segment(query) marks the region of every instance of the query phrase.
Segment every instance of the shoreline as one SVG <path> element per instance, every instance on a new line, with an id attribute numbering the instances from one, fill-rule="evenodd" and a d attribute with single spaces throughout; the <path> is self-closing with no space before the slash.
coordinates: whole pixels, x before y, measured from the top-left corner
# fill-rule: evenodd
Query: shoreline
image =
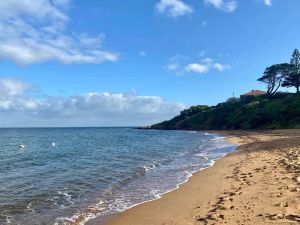
<path id="1" fill-rule="evenodd" d="M 188 174 L 185 180 L 177 184 L 175 188 L 166 191 L 160 194 L 157 198 L 144 201 L 133 205 L 123 211 L 110 214 L 89 219 L 89 220 L 84 223 L 84 225 L 109 225 L 111 221 L 112 221 L 116 218 L 121 214 L 127 211 L 140 206 L 144 204 L 162 199 L 165 195 L 173 192 L 179 189 L 183 184 L 188 183 L 191 177 L 200 172 L 214 166 L 217 161 L 225 157 L 229 154 L 233 153 L 238 150 L 237 149 L 239 145 L 238 143 L 233 140 L 230 140 L 228 136 L 227 138 L 226 135 L 219 133 L 221 132 L 200 131 L 196 130 L 194 131 L 190 130 L 186 130 L 186 131 L 195 132 L 200 132 L 206 135 L 216 135 L 221 136 L 217 138 L 221 138 L 225 140 L 225 142 L 229 143 L 234 149 L 232 152 L 228 153 L 225 155 L 213 160 L 211 165 L 208 166 L 195 171 L 190 172 L 189 176 Z"/>
<path id="2" fill-rule="evenodd" d="M 261 184 L 256 181 L 252 184 L 248 179 L 253 179 L 254 176 L 252 171 L 251 175 L 241 178 L 228 182 L 231 177 L 239 176 L 232 167 L 239 168 L 239 163 L 242 170 L 247 169 L 242 162 L 251 160 L 249 155 L 262 154 L 258 150 L 263 151 L 265 147 L 269 152 L 263 153 L 274 155 L 271 151 L 276 150 L 276 144 L 281 144 L 282 148 L 288 145 L 286 137 L 291 139 L 296 145 L 300 144 L 299 138 L 300 134 L 300 130 L 283 130 L 279 131 L 208 131 L 208 133 L 219 134 L 226 137 L 224 138 L 231 143 L 240 144 L 234 153 L 229 153 L 228 155 L 217 160 L 213 166 L 194 173 L 187 181 L 174 190 L 161 196 L 161 198 L 148 202 L 140 204 L 108 218 L 105 222 L 95 219 L 85 223 L 88 225 L 158 225 L 208 224 L 213 223 L 219 224 L 226 223 L 234 219 L 229 217 L 230 213 L 238 213 L 240 210 L 240 216 L 229 224 L 240 224 L 236 221 L 243 221 L 244 224 L 253 224 L 254 219 L 259 224 L 265 224 L 267 219 L 282 220 L 281 224 L 293 224 L 298 222 L 298 203 L 295 203 L 296 206 L 288 211 L 293 213 L 287 213 L 285 207 L 276 207 L 274 210 L 274 205 L 268 203 L 264 208 L 273 211 L 280 211 L 280 213 L 272 213 L 245 219 L 242 212 L 241 202 L 251 195 L 251 190 L 260 188 Z M 231 205 L 231 209 L 223 205 L 227 202 L 220 200 L 229 198 L 224 196 L 228 192 L 236 196 L 236 192 L 241 194 L 236 197 L 240 202 Z M 244 196 L 242 191 L 244 188 L 249 190 L 248 196 Z M 269 149 L 273 142 L 276 142 L 273 150 Z M 293 197 L 293 202 L 300 201 L 297 197 Z M 227 190 L 234 187 L 236 190 L 232 192 Z M 263 157 L 257 159 L 267 160 Z M 255 213 L 255 207 L 251 210 Z M 275 188 L 270 185 L 269 189 Z M 237 188 L 239 181 L 241 185 Z M 245 178 L 245 182 L 240 181 Z M 292 181 L 296 180 L 293 176 Z"/>

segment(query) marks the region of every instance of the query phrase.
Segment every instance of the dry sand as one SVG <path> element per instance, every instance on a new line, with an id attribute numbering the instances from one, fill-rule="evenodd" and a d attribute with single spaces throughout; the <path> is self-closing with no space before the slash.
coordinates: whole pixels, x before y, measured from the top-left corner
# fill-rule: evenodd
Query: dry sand
<path id="1" fill-rule="evenodd" d="M 224 132 L 216 131 L 228 136 L 228 141 L 241 144 L 237 151 L 217 161 L 214 166 L 194 174 L 187 183 L 182 184 L 179 189 L 164 195 L 161 199 L 139 205 L 121 213 L 107 223 L 109 225 L 191 225 L 214 224 L 244 225 L 277 224 L 300 224 L 300 130 L 285 130 L 281 131 L 247 132 L 242 131 Z M 88 224 L 99 224 L 96 220 Z"/>

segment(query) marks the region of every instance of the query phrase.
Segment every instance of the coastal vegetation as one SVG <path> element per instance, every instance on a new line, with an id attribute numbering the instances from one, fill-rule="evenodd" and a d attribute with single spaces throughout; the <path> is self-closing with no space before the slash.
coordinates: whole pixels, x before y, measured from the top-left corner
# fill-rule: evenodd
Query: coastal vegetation
<path id="1" fill-rule="evenodd" d="M 296 49 L 293 53 L 290 63 L 275 64 L 267 67 L 265 71 L 258 81 L 265 83 L 267 87 L 267 95 L 251 96 L 244 98 L 229 98 L 226 102 L 220 103 L 215 106 L 198 105 L 182 111 L 180 115 L 176 116 L 170 120 L 150 126 L 153 129 L 175 129 L 198 130 L 225 129 L 275 129 L 300 128 L 300 96 L 299 92 L 300 82 L 300 52 Z M 278 91 L 282 87 L 295 88 L 297 93 L 280 92 Z"/>

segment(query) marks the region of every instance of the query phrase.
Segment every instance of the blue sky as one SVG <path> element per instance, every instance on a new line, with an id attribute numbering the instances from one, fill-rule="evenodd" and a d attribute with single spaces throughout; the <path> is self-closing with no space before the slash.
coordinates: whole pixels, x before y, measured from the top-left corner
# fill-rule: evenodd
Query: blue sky
<path id="1" fill-rule="evenodd" d="M 143 0 L 118 1 L 114 0 L 37 0 L 33 2 L 26 0 L 3 0 L 0 4 L 0 56 L 1 60 L 0 73 L 0 116 L 0 126 L 113 126 L 144 125 L 166 119 L 175 115 L 181 110 L 189 105 L 202 104 L 214 105 L 231 97 L 233 92 L 237 96 L 252 89 L 264 89 L 256 80 L 266 67 L 275 63 L 288 62 L 293 49 L 299 47 L 300 0 Z M 10 117 L 15 113 L 14 120 Z"/>

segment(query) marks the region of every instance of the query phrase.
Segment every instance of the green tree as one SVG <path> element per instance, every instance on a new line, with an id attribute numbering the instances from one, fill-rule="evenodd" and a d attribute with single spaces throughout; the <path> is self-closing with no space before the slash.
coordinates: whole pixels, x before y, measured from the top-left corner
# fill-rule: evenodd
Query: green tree
<path id="1" fill-rule="evenodd" d="M 300 89 L 300 54 L 298 50 L 299 49 L 295 49 L 292 54 L 292 57 L 290 63 L 291 67 L 290 72 L 285 78 L 282 84 L 283 87 L 295 87 L 296 89 L 296 93 L 299 93 Z"/>
<path id="2" fill-rule="evenodd" d="M 275 94 L 281 86 L 284 78 L 289 76 L 292 67 L 291 65 L 287 63 L 282 63 L 284 64 L 276 64 L 266 68 L 265 72 L 263 73 L 262 77 L 258 78 L 258 81 L 265 83 L 267 86 L 267 93 L 270 95 Z"/>

